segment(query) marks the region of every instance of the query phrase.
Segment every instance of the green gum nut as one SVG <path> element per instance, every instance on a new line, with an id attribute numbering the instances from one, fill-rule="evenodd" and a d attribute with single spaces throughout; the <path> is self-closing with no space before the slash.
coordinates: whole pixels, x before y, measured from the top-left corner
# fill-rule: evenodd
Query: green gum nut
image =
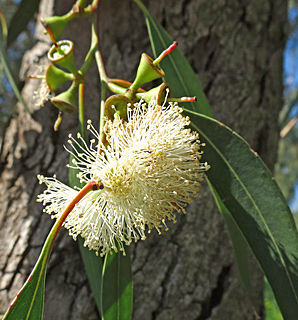
<path id="1" fill-rule="evenodd" d="M 70 20 L 70 18 L 66 15 L 64 16 L 54 16 L 45 18 L 41 18 L 40 20 L 50 37 L 52 42 L 54 43 L 57 41 L 64 31 L 66 25 Z"/>
<path id="2" fill-rule="evenodd" d="M 45 77 L 46 81 L 48 86 L 51 91 L 55 91 L 58 87 L 68 81 L 73 81 L 73 75 L 62 70 L 58 68 L 51 64 L 46 68 Z"/>
<path id="3" fill-rule="evenodd" d="M 56 107 L 61 110 L 70 113 L 75 113 L 77 112 L 76 103 L 76 98 L 75 96 L 76 92 L 76 88 L 77 86 L 73 83 L 70 88 L 66 91 L 58 95 L 51 99 L 51 103 Z"/>
<path id="4" fill-rule="evenodd" d="M 127 120 L 127 105 L 129 104 L 133 105 L 133 101 L 127 97 L 123 95 L 117 94 L 118 95 L 113 95 L 106 100 L 105 103 L 104 108 L 105 114 L 109 120 L 114 120 L 115 116 L 115 114 L 122 119 Z"/>
<path id="5" fill-rule="evenodd" d="M 165 75 L 164 71 L 157 65 L 153 65 L 153 59 L 148 56 L 147 54 L 143 53 L 137 70 L 137 74 L 135 79 L 130 88 L 133 92 L 137 92 L 138 88 L 142 86 L 144 84 L 152 81 L 156 79 L 164 77 Z"/>
<path id="6" fill-rule="evenodd" d="M 164 101 L 166 96 L 166 94 L 168 98 L 170 95 L 170 89 L 167 83 L 162 83 L 162 84 L 157 87 L 156 87 L 145 93 L 137 93 L 136 95 L 139 100 L 142 99 L 147 103 L 148 103 L 152 100 L 154 100 L 156 104 L 161 105 Z M 167 93 L 167 89 L 168 91 L 168 96 Z"/>
<path id="7" fill-rule="evenodd" d="M 74 45 L 72 41 L 66 40 L 62 40 L 60 41 L 59 41 L 51 47 L 48 53 L 48 58 L 51 62 L 56 64 L 68 70 L 75 76 L 78 74 L 78 70 L 76 68 L 74 64 L 73 49 Z"/>

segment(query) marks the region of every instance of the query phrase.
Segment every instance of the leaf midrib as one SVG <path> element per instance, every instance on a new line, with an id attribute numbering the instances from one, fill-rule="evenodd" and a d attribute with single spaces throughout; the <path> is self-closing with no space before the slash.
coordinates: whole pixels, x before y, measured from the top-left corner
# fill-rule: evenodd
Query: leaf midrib
<path id="1" fill-rule="evenodd" d="M 265 228 L 269 235 L 275 247 L 282 264 L 284 268 L 289 281 L 291 287 L 297 302 L 298 304 L 298 298 L 287 267 L 284 260 L 282 256 L 279 248 L 272 234 L 270 229 L 265 220 L 258 206 L 248 191 L 248 190 L 236 172 L 225 157 L 224 156 L 209 138 L 205 135 L 203 131 L 201 130 L 192 122 L 191 124 L 195 129 L 195 130 L 201 134 L 208 143 L 218 154 L 222 159 L 236 179 L 242 187 L 251 202 L 255 208 L 261 219 L 265 227 Z"/>
<path id="2" fill-rule="evenodd" d="M 121 274 L 120 265 L 120 254 L 121 253 L 117 254 L 117 261 L 118 259 L 117 268 L 117 286 L 118 284 L 117 290 L 118 294 L 117 305 L 118 309 L 117 307 L 117 319 L 120 320 L 120 291 L 119 287 L 120 289 L 120 272 Z"/>

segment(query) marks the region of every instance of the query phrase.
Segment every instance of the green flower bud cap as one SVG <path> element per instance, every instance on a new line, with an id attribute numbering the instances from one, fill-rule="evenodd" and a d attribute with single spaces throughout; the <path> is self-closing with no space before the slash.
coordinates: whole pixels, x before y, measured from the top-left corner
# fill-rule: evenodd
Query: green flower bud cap
<path id="1" fill-rule="evenodd" d="M 145 93 L 137 93 L 136 97 L 137 95 L 138 100 L 142 99 L 147 103 L 148 103 L 152 100 L 154 100 L 156 104 L 160 105 L 164 102 L 166 95 L 168 99 L 169 95 L 170 97 L 170 89 L 168 84 L 166 83 L 162 83 L 162 84 L 157 87 L 156 87 Z"/>
<path id="2" fill-rule="evenodd" d="M 158 65 L 164 57 L 170 53 L 176 48 L 178 44 L 177 42 L 174 42 L 166 49 L 154 60 L 144 53 L 142 54 L 140 63 L 138 68 L 136 77 L 133 83 L 130 88 L 131 89 L 133 93 L 137 92 L 137 89 L 141 86 L 146 83 L 165 76 L 164 72 Z"/>
<path id="3" fill-rule="evenodd" d="M 51 64 L 46 69 L 45 74 L 45 78 L 50 91 L 55 91 L 59 86 L 68 81 L 73 81 L 74 79 L 73 75 L 62 70 L 58 68 Z"/>
<path id="4" fill-rule="evenodd" d="M 133 101 L 127 97 L 123 95 L 117 94 L 118 95 L 113 95 L 110 97 L 105 101 L 104 110 L 105 114 L 109 120 L 114 120 L 115 117 L 119 117 L 123 119 L 127 120 L 127 105 L 129 104 L 133 105 Z"/>
<path id="5" fill-rule="evenodd" d="M 142 86 L 144 84 L 152 81 L 156 79 L 164 77 L 165 75 L 164 71 L 157 65 L 153 64 L 154 60 L 146 54 L 144 52 L 141 57 L 140 63 L 138 68 L 136 77 L 130 88 L 133 92 L 137 92 L 138 88 Z"/>
<path id="6" fill-rule="evenodd" d="M 76 103 L 75 92 L 76 94 L 76 85 L 73 83 L 70 88 L 66 91 L 58 95 L 51 99 L 51 103 L 59 109 L 66 112 L 71 113 L 75 113 L 77 112 Z"/>
<path id="7" fill-rule="evenodd" d="M 40 20 L 46 31 L 49 35 L 52 42 L 56 43 L 64 31 L 66 25 L 70 20 L 69 15 L 64 15 L 66 16 L 54 16 L 45 18 L 41 18 Z"/>
<path id="8" fill-rule="evenodd" d="M 66 40 L 62 40 L 60 41 L 59 41 L 51 47 L 48 53 L 48 58 L 51 62 L 56 64 L 67 69 L 75 76 L 78 74 L 78 70 L 76 68 L 74 64 L 73 49 L 74 45 L 72 41 Z"/>

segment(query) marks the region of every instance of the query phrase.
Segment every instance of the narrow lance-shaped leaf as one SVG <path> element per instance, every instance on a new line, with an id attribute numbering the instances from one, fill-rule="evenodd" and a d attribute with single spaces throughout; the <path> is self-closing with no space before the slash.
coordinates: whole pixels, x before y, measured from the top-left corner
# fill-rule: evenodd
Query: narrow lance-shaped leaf
<path id="1" fill-rule="evenodd" d="M 198 114 L 192 116 L 192 126 L 200 135 L 202 141 L 206 143 L 204 158 L 212 167 L 207 173 L 208 178 L 245 237 L 262 268 L 274 292 L 278 304 L 285 319 L 293 320 L 297 319 L 298 311 L 298 235 L 294 220 L 289 208 L 276 182 L 262 160 L 250 147 L 247 142 L 229 128 L 219 122 Z"/>
<path id="2" fill-rule="evenodd" d="M 194 95 L 198 98 L 198 101 L 194 103 L 183 103 L 184 107 L 212 117 L 212 111 L 204 93 L 201 85 L 197 77 L 188 62 L 179 50 L 175 49 L 171 54 L 164 58 L 161 62 L 162 67 L 166 74 L 165 78 L 171 87 L 173 95 L 177 97 L 181 96 Z M 214 197 L 219 209 L 223 214 L 232 242 L 240 276 L 249 294 L 251 295 L 250 280 L 250 275 L 248 271 L 248 266 L 247 251 L 248 249 L 246 241 L 237 227 L 230 218 L 231 216 L 228 209 L 224 205 L 221 200 L 217 195 L 214 189 L 211 188 Z M 146 18 L 147 25 L 153 51 L 156 56 L 174 41 L 159 23 L 155 21 L 141 1 L 135 0 L 135 1 L 143 12 Z"/>
<path id="3" fill-rule="evenodd" d="M 211 165 L 212 169 L 208 171 L 208 178 L 214 187 L 225 207 L 233 217 L 260 263 L 275 293 L 277 301 L 286 319 L 296 319 L 298 314 L 297 291 L 297 270 L 298 248 L 297 233 L 293 219 L 286 202 L 279 189 L 263 162 L 250 150 L 246 142 L 240 137 L 227 128 L 212 120 L 199 115 L 191 119 L 196 123 L 192 126 L 201 134 L 202 140 L 206 140 L 205 158 Z M 135 0 L 145 15 L 154 53 L 165 49 L 163 43 L 170 44 L 166 41 L 168 36 L 160 25 L 155 22 L 140 0 Z M 175 94 L 180 85 L 179 78 L 174 77 L 172 82 L 168 79 Z M 186 103 L 185 107 L 190 110 L 195 110 L 200 113 L 209 115 L 203 109 L 194 105 L 190 106 Z M 163 64 L 161 68 L 169 75 L 168 65 Z M 188 72 L 183 73 L 183 69 L 179 69 L 184 79 L 188 77 Z M 177 69 L 179 64 L 175 57 L 173 61 Z M 193 93 L 201 100 L 200 94 Z M 180 95 L 185 95 L 189 91 L 185 91 Z M 234 148 L 228 148 L 231 144 Z"/>
<path id="4" fill-rule="evenodd" d="M 224 218 L 233 246 L 235 257 L 240 275 L 243 282 L 251 298 L 253 294 L 251 286 L 250 272 L 249 268 L 248 257 L 249 247 L 238 226 L 234 220 L 230 212 L 225 205 L 208 179 L 207 180 L 210 188 L 214 196 L 217 205 Z"/>
<path id="5" fill-rule="evenodd" d="M 37 11 L 38 11 L 40 0 L 22 0 L 19 5 L 17 10 L 14 15 L 10 23 L 8 30 L 7 45 L 10 45 L 18 36 L 18 35 L 26 29 L 27 25 Z"/>
<path id="6" fill-rule="evenodd" d="M 88 248 L 84 247 L 84 240 L 80 235 L 78 238 L 79 247 L 80 251 L 84 264 L 93 296 L 97 307 L 99 312 L 101 313 L 101 280 L 103 264 L 103 261 L 101 257 L 97 256 L 93 250 L 89 250 Z"/>
<path id="7" fill-rule="evenodd" d="M 9 308 L 5 314 L 2 320 L 14 320 L 18 319 L 23 320 L 28 319 L 43 320 L 44 298 L 45 283 L 46 271 L 46 265 L 48 259 L 46 249 L 41 255 L 33 271 L 22 288 L 12 302 Z"/>
<path id="8" fill-rule="evenodd" d="M 130 320 L 132 316 L 132 299 L 133 293 L 132 278 L 131 263 L 130 259 L 129 248 L 125 247 L 126 254 L 124 257 L 123 252 L 120 252 L 106 255 L 103 271 L 102 290 L 102 320 L 113 320 L 117 319 L 126 320 Z"/>
<path id="9" fill-rule="evenodd" d="M 11 68 L 9 64 L 9 60 L 4 50 L 3 43 L 2 45 L 2 41 L 0 38 L 0 62 L 7 77 L 17 98 L 24 108 L 27 113 L 30 114 L 30 112 L 18 88 L 18 86 L 12 73 Z"/>
<path id="10" fill-rule="evenodd" d="M 78 202 L 89 192 L 93 189 L 95 182 L 92 181 L 87 184 L 78 194 L 65 209 L 61 216 L 57 219 L 48 236 L 43 247 L 40 255 L 30 275 L 21 289 L 10 305 L 2 320 L 43 320 L 44 298 L 46 269 L 56 237 L 61 227 L 67 216 Z"/>

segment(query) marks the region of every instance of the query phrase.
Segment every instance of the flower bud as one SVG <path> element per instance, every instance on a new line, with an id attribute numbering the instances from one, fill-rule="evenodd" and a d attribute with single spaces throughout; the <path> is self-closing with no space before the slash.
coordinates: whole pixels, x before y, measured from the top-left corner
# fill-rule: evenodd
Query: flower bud
<path id="1" fill-rule="evenodd" d="M 52 42 L 55 43 L 57 41 L 64 31 L 66 25 L 70 20 L 69 16 L 65 15 L 66 16 L 54 16 L 40 19 L 42 24 L 46 30 L 50 37 Z"/>
<path id="2" fill-rule="evenodd" d="M 76 94 L 76 88 L 77 86 L 73 83 L 70 88 L 66 91 L 58 95 L 51 99 L 51 103 L 59 109 L 66 112 L 71 113 L 75 113 L 77 112 L 76 103 L 75 92 Z"/>
<path id="3" fill-rule="evenodd" d="M 51 62 L 56 64 L 67 69 L 75 76 L 78 74 L 78 70 L 76 68 L 74 64 L 73 49 L 74 46 L 72 41 L 66 40 L 62 40 L 60 41 L 59 41 L 51 47 L 48 53 L 48 58 Z"/>
<path id="4" fill-rule="evenodd" d="M 62 111 L 59 111 L 58 117 L 57 118 L 54 124 L 54 131 L 58 131 L 58 129 L 62 121 Z"/>
<path id="5" fill-rule="evenodd" d="M 113 120 L 115 116 L 113 115 L 117 114 L 121 119 L 123 119 L 127 120 L 127 104 L 133 104 L 133 101 L 123 95 L 117 94 L 118 95 L 113 95 L 106 100 L 105 103 L 104 107 L 105 115 L 106 115 L 108 119 Z"/>
<path id="6" fill-rule="evenodd" d="M 149 103 L 152 99 L 154 100 L 156 104 L 161 105 L 164 101 L 167 93 L 168 97 L 170 94 L 170 89 L 167 83 L 162 83 L 162 84 L 144 93 L 137 93 L 136 97 L 137 95 L 138 100 L 142 99 L 147 103 Z"/>
<path id="7" fill-rule="evenodd" d="M 154 65 L 153 63 L 153 59 L 148 56 L 147 54 L 143 53 L 141 57 L 140 63 L 138 68 L 136 77 L 133 83 L 130 88 L 133 92 L 137 92 L 137 89 L 143 85 L 144 84 L 165 76 L 164 72 L 158 65 Z"/>
<path id="8" fill-rule="evenodd" d="M 68 81 L 73 81 L 73 75 L 62 70 L 58 68 L 51 64 L 46 69 L 45 74 L 45 78 L 48 86 L 51 91 L 55 91 L 59 86 Z"/>

